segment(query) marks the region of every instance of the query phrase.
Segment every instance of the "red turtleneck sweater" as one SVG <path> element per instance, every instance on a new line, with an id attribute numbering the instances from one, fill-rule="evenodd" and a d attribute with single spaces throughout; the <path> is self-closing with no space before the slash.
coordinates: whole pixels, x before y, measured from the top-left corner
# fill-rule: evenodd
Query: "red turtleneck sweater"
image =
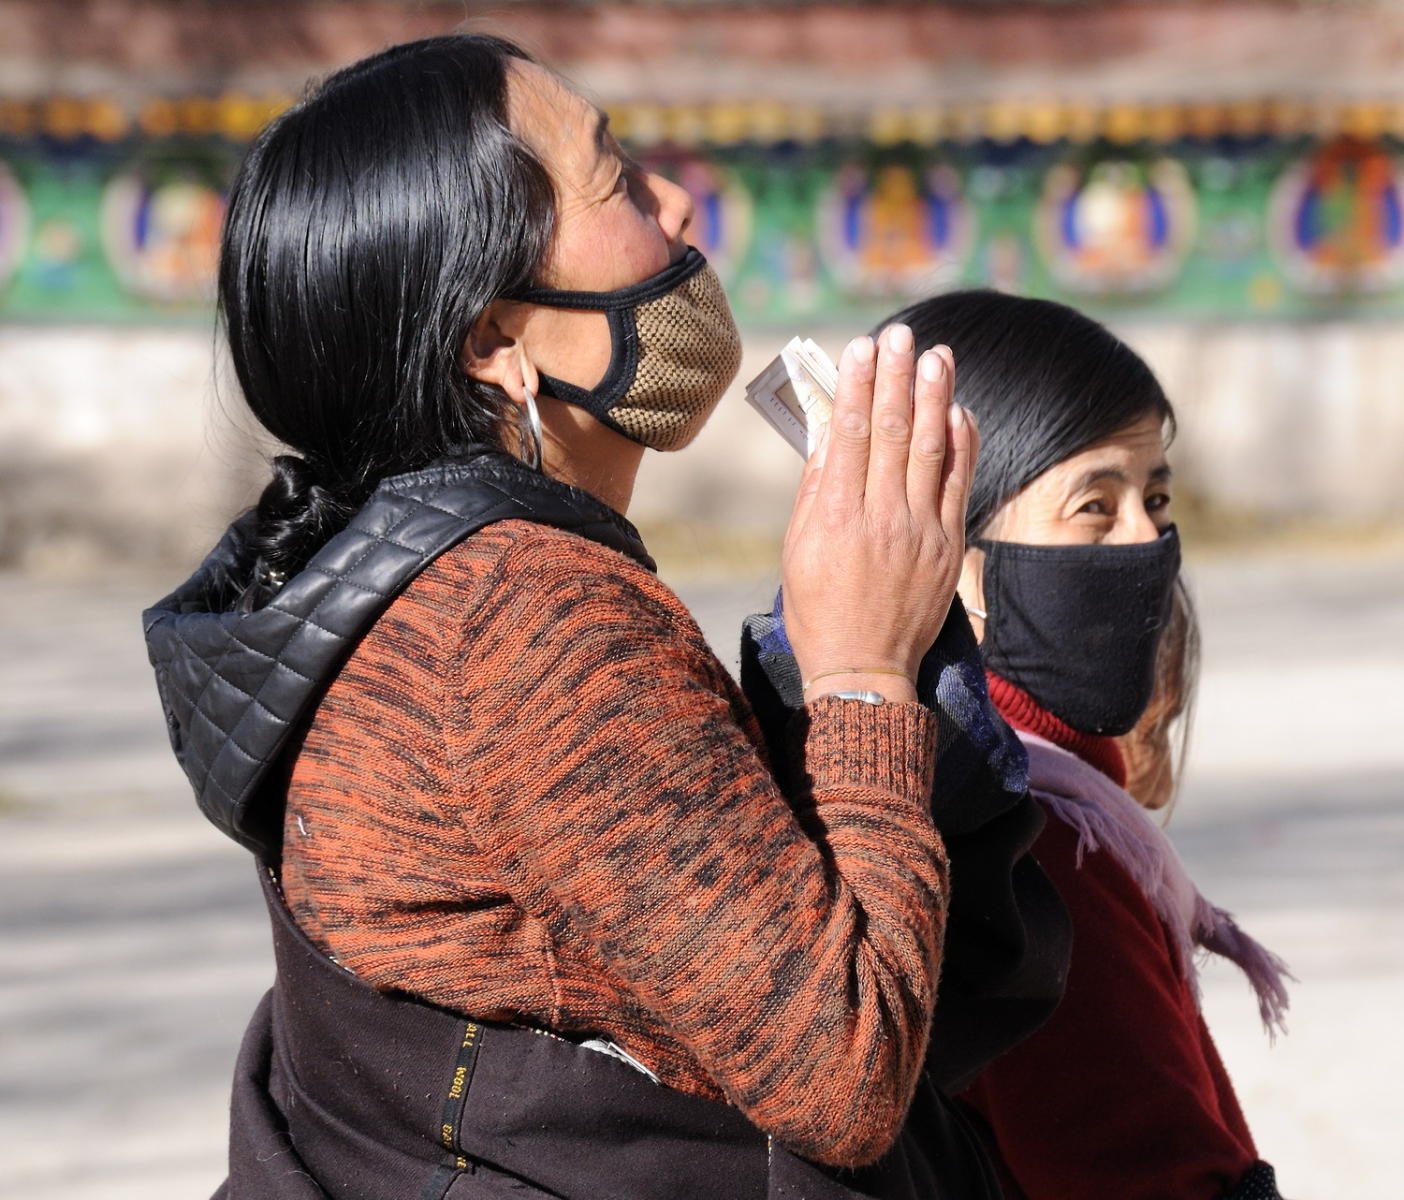
<path id="1" fill-rule="evenodd" d="M 1008 1200 L 1212 1200 L 1230 1193 L 1258 1159 L 1253 1140 L 1190 987 L 1179 971 L 1168 933 L 1132 877 L 1104 852 L 1090 852 L 1077 864 L 1077 833 L 1051 813 L 1033 851 L 1066 903 L 1075 930 L 1065 998 L 1051 1019 L 1037 1032 L 989 1066 L 962 1098 L 986 1121 Z M 1077 733 L 1004 679 L 989 675 L 991 698 L 1010 724 L 1068 749 L 1124 787 L 1126 768 L 1115 740 Z"/>

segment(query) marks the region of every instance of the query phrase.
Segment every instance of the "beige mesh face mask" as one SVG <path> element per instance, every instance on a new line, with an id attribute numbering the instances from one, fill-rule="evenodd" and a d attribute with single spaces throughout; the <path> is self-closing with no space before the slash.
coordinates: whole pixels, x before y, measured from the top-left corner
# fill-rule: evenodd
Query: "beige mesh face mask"
<path id="1" fill-rule="evenodd" d="M 584 388 L 542 373 L 544 389 L 558 399 L 583 407 L 609 426 L 647 447 L 667 451 L 681 449 L 694 439 L 738 371 L 741 355 L 740 338 L 719 280 L 700 252 L 692 247 L 683 258 L 644 282 L 611 292 L 581 292 L 534 288 L 515 299 L 550 307 L 605 312 L 612 337 L 612 359 L 604 377 L 594 388 Z"/>

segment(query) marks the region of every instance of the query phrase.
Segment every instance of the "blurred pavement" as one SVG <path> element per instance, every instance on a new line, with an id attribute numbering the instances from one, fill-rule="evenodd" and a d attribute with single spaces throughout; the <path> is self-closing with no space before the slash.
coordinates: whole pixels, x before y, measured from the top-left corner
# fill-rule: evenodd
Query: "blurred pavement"
<path id="1" fill-rule="evenodd" d="M 191 1200 L 208 1194 L 222 1175 L 228 1079 L 242 1024 L 271 977 L 266 935 L 249 858 L 200 819 L 168 750 L 139 636 L 138 611 L 168 584 L 123 579 L 83 586 L 0 575 L 0 914 L 0 1142 L 6 1149 L 0 1197 L 49 1200 L 80 1194 L 119 1200 Z M 1399 1194 L 1397 1155 L 1404 1040 L 1394 1023 L 1404 1006 L 1404 754 L 1404 552 L 1225 559 L 1191 563 L 1206 629 L 1206 665 L 1191 771 L 1171 828 L 1203 890 L 1288 960 L 1298 976 L 1289 1037 L 1269 1048 L 1245 984 L 1231 971 L 1208 969 L 1205 1006 L 1265 1157 L 1274 1162 L 1287 1197 L 1392 1200 Z M 733 664 L 738 616 L 768 602 L 772 585 L 765 580 L 680 588 L 725 661 Z"/>

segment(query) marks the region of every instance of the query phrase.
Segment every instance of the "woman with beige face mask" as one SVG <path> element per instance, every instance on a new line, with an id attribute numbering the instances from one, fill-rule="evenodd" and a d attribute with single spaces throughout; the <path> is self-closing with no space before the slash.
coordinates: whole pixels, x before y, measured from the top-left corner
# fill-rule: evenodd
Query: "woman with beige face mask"
<path id="1" fill-rule="evenodd" d="M 172 741 L 207 816 L 258 856 L 274 926 L 280 979 L 245 1041 L 235 1096 L 229 1196 L 752 1196 L 779 1189 L 788 1170 L 812 1196 L 858 1195 L 829 1170 L 874 1163 L 896 1139 L 921 1073 L 942 952 L 949 874 L 931 812 L 935 717 L 915 700 L 914 672 L 944 623 L 959 572 L 976 430 L 950 399 L 954 367 L 948 352 L 915 353 L 908 329 L 855 340 L 843 354 L 833 436 L 806 469 L 785 544 L 784 587 L 809 701 L 788 732 L 795 793 L 777 787 L 751 710 L 625 519 L 643 453 L 685 447 L 733 379 L 738 337 L 716 278 L 687 240 L 690 198 L 622 153 L 600 111 L 511 44 L 467 35 L 396 47 L 334 75 L 258 137 L 232 189 L 220 277 L 221 305 L 237 377 L 254 416 L 287 447 L 264 494 L 191 581 L 145 615 Z M 939 1168 L 983 1179 L 983 1166 L 950 1161 Z"/>

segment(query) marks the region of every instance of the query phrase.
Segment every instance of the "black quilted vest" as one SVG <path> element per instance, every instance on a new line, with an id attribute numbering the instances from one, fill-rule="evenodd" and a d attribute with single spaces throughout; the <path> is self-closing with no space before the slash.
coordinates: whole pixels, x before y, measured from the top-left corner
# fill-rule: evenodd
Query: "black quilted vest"
<path id="1" fill-rule="evenodd" d="M 277 978 L 250 1023 L 238 1060 L 231 1110 L 230 1174 L 217 1195 L 232 1200 L 467 1200 L 479 1197 L 568 1197 L 583 1200 L 752 1200 L 848 1200 L 852 1198 L 998 1200 L 999 1193 L 975 1134 L 960 1111 L 924 1076 L 901 1138 L 881 1163 L 854 1173 L 822 1169 L 775 1146 L 734 1108 L 671 1091 L 611 1057 L 535 1031 L 475 1022 L 415 1000 L 378 993 L 322 955 L 297 928 L 278 894 L 276 878 L 287 751 L 347 655 L 393 599 L 434 558 L 488 523 L 519 517 L 571 530 L 653 565 L 631 524 L 584 492 L 550 480 L 498 452 L 481 449 L 450 463 L 385 480 L 365 507 L 264 608 L 233 613 L 236 570 L 251 528 L 248 517 L 236 523 L 189 582 L 143 614 L 146 634 L 172 744 L 207 818 L 256 854 L 273 932 Z"/>

